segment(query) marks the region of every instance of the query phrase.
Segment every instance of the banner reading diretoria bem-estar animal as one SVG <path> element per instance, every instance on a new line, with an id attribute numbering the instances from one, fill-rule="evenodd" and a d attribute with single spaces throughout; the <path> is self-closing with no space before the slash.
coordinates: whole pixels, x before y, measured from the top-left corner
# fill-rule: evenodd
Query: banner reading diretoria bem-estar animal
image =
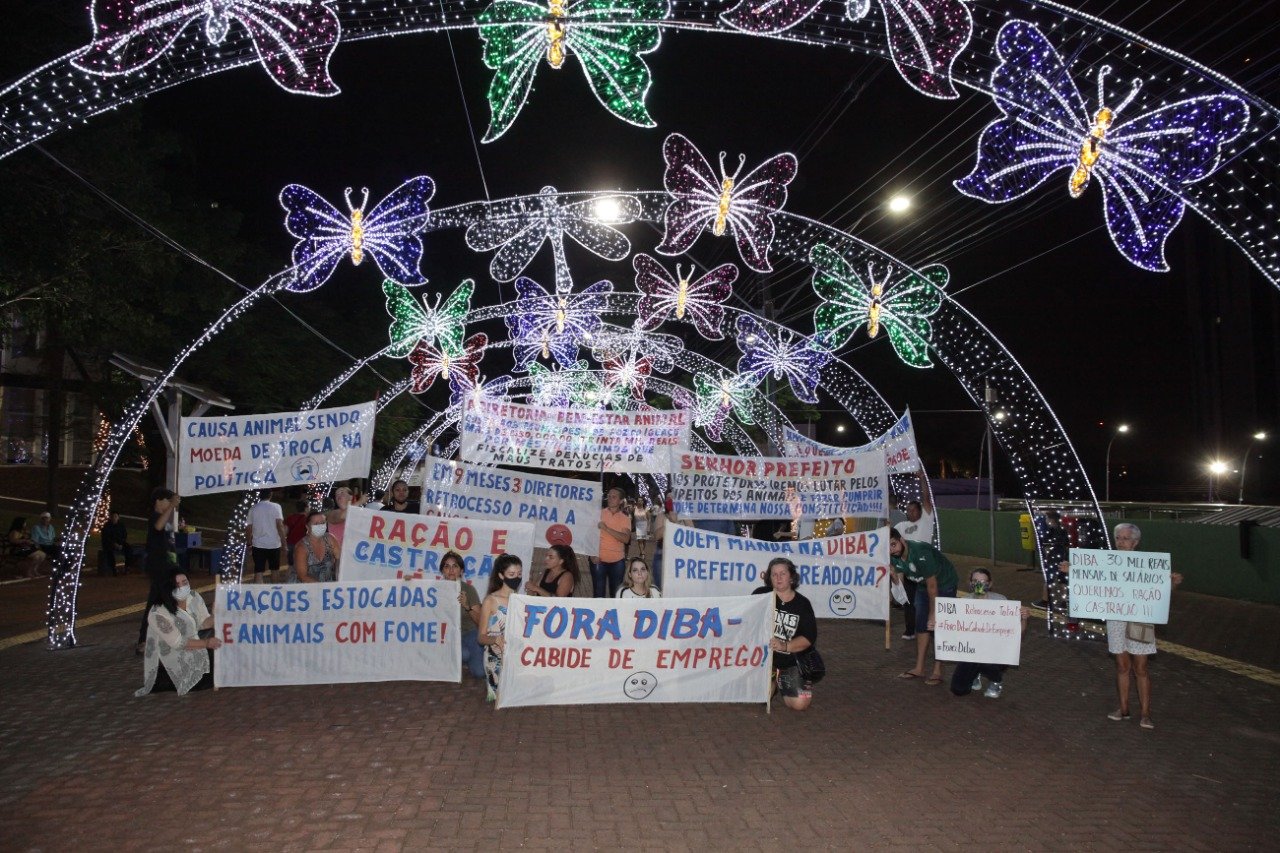
<path id="1" fill-rule="evenodd" d="M 474 397 L 465 405 L 461 433 L 461 457 L 476 464 L 502 464 L 559 471 L 656 473 L 672 470 L 679 454 L 689 448 L 691 417 L 687 410 L 623 412 L 580 408 L 549 408 Z"/>
<path id="2" fill-rule="evenodd" d="M 530 705 L 662 702 L 767 702 L 772 664 L 769 643 L 773 630 L 773 597 L 768 595 L 706 599 L 589 599 L 510 596 L 498 700 L 498 708 Z"/>
<path id="3" fill-rule="evenodd" d="M 366 476 L 370 468 L 376 405 L 371 402 L 352 406 L 296 412 L 220 417 L 182 418 L 178 452 L 178 492 L 184 496 L 308 484 Z"/>

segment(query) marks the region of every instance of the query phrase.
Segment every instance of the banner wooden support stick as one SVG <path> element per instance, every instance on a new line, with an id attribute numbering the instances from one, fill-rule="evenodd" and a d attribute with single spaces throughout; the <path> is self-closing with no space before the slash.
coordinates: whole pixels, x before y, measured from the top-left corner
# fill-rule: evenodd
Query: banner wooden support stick
<path id="1" fill-rule="evenodd" d="M 891 650 L 891 618 L 886 618 L 884 625 L 884 646 L 885 650 Z"/>

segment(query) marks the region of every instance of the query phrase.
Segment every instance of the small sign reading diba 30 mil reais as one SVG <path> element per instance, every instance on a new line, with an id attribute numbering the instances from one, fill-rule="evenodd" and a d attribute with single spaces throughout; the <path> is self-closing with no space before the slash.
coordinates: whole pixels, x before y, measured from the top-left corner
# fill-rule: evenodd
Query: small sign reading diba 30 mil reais
<path id="1" fill-rule="evenodd" d="M 1070 617 L 1075 618 L 1129 621 L 1156 624 L 1167 624 L 1171 586 L 1171 557 L 1169 553 L 1084 549 L 1070 549 Z"/>

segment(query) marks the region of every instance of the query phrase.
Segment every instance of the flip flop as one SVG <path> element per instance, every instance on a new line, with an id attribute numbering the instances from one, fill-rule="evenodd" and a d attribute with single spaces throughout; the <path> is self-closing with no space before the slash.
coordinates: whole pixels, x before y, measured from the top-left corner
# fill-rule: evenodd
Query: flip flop
<path id="1" fill-rule="evenodd" d="M 942 678 L 927 678 L 924 683 L 931 686 L 938 685 L 942 683 Z"/>
<path id="2" fill-rule="evenodd" d="M 911 680 L 921 678 L 921 676 L 909 671 L 906 671 L 897 676 L 898 679 L 903 680 Z"/>

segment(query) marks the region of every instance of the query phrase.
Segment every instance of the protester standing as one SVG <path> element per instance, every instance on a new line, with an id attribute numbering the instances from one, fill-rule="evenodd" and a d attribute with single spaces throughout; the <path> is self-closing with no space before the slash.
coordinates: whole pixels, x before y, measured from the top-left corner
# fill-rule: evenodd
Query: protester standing
<path id="1" fill-rule="evenodd" d="M 127 568 L 128 553 L 127 530 L 117 511 L 113 510 L 109 512 L 108 522 L 103 527 L 100 534 L 103 556 L 100 567 L 105 574 L 115 575 L 116 571 L 117 561 L 123 562 Z"/>
<path id="2" fill-rule="evenodd" d="M 1130 705 L 1131 679 L 1136 680 L 1140 707 L 1140 728 L 1151 730 L 1155 728 L 1151 715 L 1151 684 L 1148 665 L 1150 656 L 1157 652 L 1153 625 L 1115 620 L 1107 620 L 1108 651 L 1115 656 L 1117 689 L 1120 706 L 1107 717 L 1115 722 L 1130 719 Z M 1113 529 L 1116 550 L 1136 551 L 1141 539 L 1141 529 L 1131 523 L 1120 523 Z M 1172 588 L 1179 586 L 1183 579 L 1180 573 L 1173 572 L 1170 579 Z"/>
<path id="3" fill-rule="evenodd" d="M 931 647 L 935 620 L 935 602 L 938 597 L 955 597 L 958 584 L 958 576 L 952 563 L 932 544 L 905 540 L 895 527 L 890 532 L 890 546 L 891 566 L 896 578 L 915 581 L 917 588 L 913 604 L 916 622 L 917 661 L 914 669 L 902 673 L 898 678 L 911 679 L 923 677 L 926 656 Z M 941 684 L 943 675 L 942 663 L 935 658 L 932 673 L 924 683 L 930 685 Z"/>
<path id="4" fill-rule="evenodd" d="M 509 554 L 502 554 L 495 561 L 481 613 L 481 620 L 484 630 L 479 637 L 479 643 L 486 647 L 485 668 L 487 680 L 487 700 L 493 702 L 497 700 L 500 674 L 505 643 L 504 635 L 507 619 L 510 595 L 520 587 L 523 566 L 520 558 Z"/>
<path id="5" fill-rule="evenodd" d="M 367 498 L 358 489 L 354 491 L 345 485 L 334 490 L 334 499 L 336 508 L 329 511 L 327 518 L 328 531 L 340 545 L 343 538 L 347 516 L 347 512 L 350 506 L 363 507 L 367 502 Z"/>
<path id="6" fill-rule="evenodd" d="M 409 496 L 409 487 L 406 481 L 398 478 L 391 486 L 389 490 L 389 500 L 381 506 L 382 511 L 418 515 L 420 511 L 420 505 L 418 501 L 410 501 Z"/>
<path id="7" fill-rule="evenodd" d="M 917 472 L 921 501 L 908 501 L 905 508 L 906 519 L 894 525 L 904 539 L 925 542 L 932 544 L 934 539 L 934 511 L 927 477 L 922 468 Z M 914 639 L 916 634 L 915 625 L 914 598 L 917 584 L 909 579 L 903 578 L 903 587 L 907 600 L 902 607 L 904 615 L 905 629 L 902 639 L 909 641 Z"/>
<path id="8" fill-rule="evenodd" d="M 295 547 L 307 533 L 309 510 L 309 502 L 301 499 L 295 502 L 295 511 L 284 518 L 286 534 L 285 539 L 287 554 L 292 555 Z"/>
<path id="9" fill-rule="evenodd" d="M 181 498 L 170 489 L 162 486 L 152 490 L 152 511 L 149 517 L 147 529 L 145 567 L 151 589 L 148 600 L 155 596 L 156 588 L 171 583 L 171 573 L 177 568 L 177 557 L 173 533 L 168 526 L 178 508 Z M 144 611 L 135 652 L 139 655 L 144 654 L 148 628 L 148 614 L 149 606 Z"/>
<path id="10" fill-rule="evenodd" d="M 617 486 L 607 490 L 606 505 L 602 511 L 598 528 L 600 532 L 599 554 L 593 563 L 592 576 L 594 597 L 599 598 L 613 597 L 621 586 L 625 570 L 626 549 L 631 539 L 631 518 L 622 508 L 625 498 L 625 492 Z"/>
<path id="11" fill-rule="evenodd" d="M 632 546 L 629 550 L 631 555 L 642 558 L 647 562 L 652 561 L 653 533 L 653 512 L 646 497 L 641 495 L 637 497 L 632 513 L 632 529 L 633 537 Z"/>
<path id="12" fill-rule="evenodd" d="M 254 583 L 262 583 L 265 575 L 269 580 L 280 568 L 280 556 L 287 537 L 287 532 L 284 524 L 282 508 L 274 499 L 276 494 L 274 489 L 263 491 L 259 500 L 250 511 L 246 538 L 251 542 L 254 568 Z"/>

